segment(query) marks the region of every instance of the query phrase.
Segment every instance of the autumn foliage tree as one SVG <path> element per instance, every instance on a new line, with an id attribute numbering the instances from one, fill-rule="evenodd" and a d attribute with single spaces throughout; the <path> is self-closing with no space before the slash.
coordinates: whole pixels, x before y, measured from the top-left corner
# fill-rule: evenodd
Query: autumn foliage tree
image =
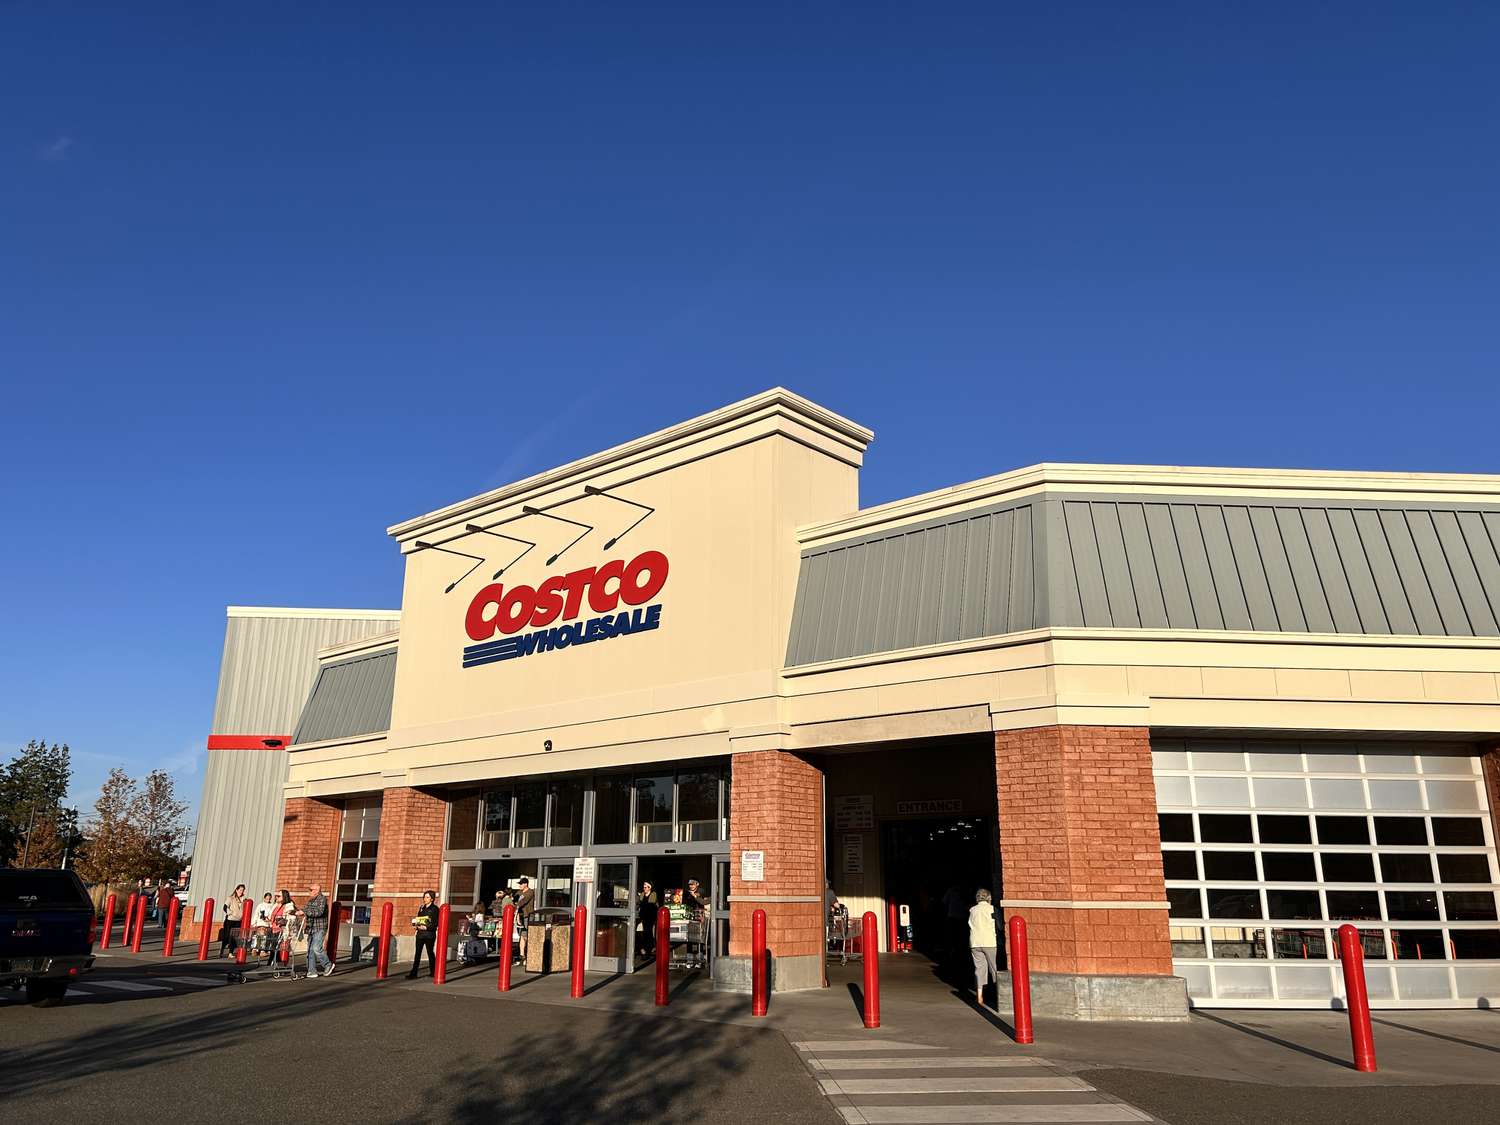
<path id="1" fill-rule="evenodd" d="M 95 802 L 94 813 L 84 826 L 85 839 L 76 866 L 82 878 L 91 883 L 113 884 L 131 882 L 142 876 L 141 868 L 145 849 L 143 834 L 133 821 L 132 814 L 139 796 L 135 782 L 121 768 L 112 768 Z"/>

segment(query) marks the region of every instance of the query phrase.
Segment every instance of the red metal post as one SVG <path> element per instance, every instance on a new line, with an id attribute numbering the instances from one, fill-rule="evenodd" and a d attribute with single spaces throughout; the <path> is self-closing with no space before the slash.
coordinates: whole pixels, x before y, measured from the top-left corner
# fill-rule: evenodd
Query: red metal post
<path id="1" fill-rule="evenodd" d="M 211 924 L 214 914 L 215 900 L 209 897 L 200 909 L 200 936 L 197 961 L 204 961 L 208 960 L 208 953 L 212 929 Z"/>
<path id="2" fill-rule="evenodd" d="M 869 1029 L 880 1028 L 879 975 L 879 946 L 877 938 L 877 915 L 872 911 L 867 911 L 863 916 L 861 953 L 863 969 L 864 1003 L 864 1026 Z"/>
<path id="3" fill-rule="evenodd" d="M 135 911 L 136 917 L 132 933 L 131 952 L 141 952 L 147 904 L 147 897 L 143 895 L 138 898 Z"/>
<path id="4" fill-rule="evenodd" d="M 1014 1041 L 1019 1044 L 1030 1044 L 1034 1042 L 1032 1019 L 1027 930 L 1024 918 L 1014 915 L 1008 923 L 1010 942 L 1010 967 L 1013 998 L 1013 1013 Z"/>
<path id="5" fill-rule="evenodd" d="M 581 904 L 575 907 L 572 937 L 571 962 L 571 980 L 570 997 L 574 999 L 582 998 L 584 994 L 584 969 L 587 953 L 587 944 L 585 933 L 587 926 L 587 907 Z"/>
<path id="6" fill-rule="evenodd" d="M 249 897 L 246 897 L 243 906 L 235 956 L 236 965 L 244 965 L 247 960 L 247 948 L 252 922 L 253 904 Z"/>
<path id="7" fill-rule="evenodd" d="M 1363 962 L 1363 951 L 1358 931 L 1353 925 L 1343 924 L 1337 931 L 1343 970 L 1355 1069 L 1361 1072 L 1375 1072 L 1377 1067 Z"/>
<path id="8" fill-rule="evenodd" d="M 897 939 L 898 917 L 898 905 L 892 901 L 887 903 L 887 951 L 893 953 L 898 951 Z"/>
<path id="9" fill-rule="evenodd" d="M 433 984 L 438 985 L 446 984 L 446 971 L 447 949 L 450 925 L 450 907 L 447 903 L 440 905 L 433 955 Z"/>
<path id="10" fill-rule="evenodd" d="M 655 992 L 655 1006 L 667 1006 L 669 1002 L 668 968 L 670 955 L 670 912 L 666 907 L 662 907 L 657 910 L 656 927 L 655 967 L 656 971 Z"/>
<path id="11" fill-rule="evenodd" d="M 511 988 L 513 954 L 512 945 L 515 917 L 515 905 L 508 902 L 502 910 L 499 934 L 497 936 L 497 955 L 500 961 L 497 987 L 499 991 L 508 992 Z"/>
<path id="12" fill-rule="evenodd" d="M 133 892 L 127 897 L 125 911 L 122 918 L 122 932 L 120 944 L 125 947 L 129 946 L 133 936 L 132 931 L 136 903 L 139 896 Z"/>
<path id="13" fill-rule="evenodd" d="M 389 959 L 393 922 L 393 903 L 388 901 L 382 906 L 381 919 L 376 956 L 376 980 L 386 979 L 389 969 Z"/>
<path id="14" fill-rule="evenodd" d="M 117 896 L 111 892 L 106 898 L 102 936 L 100 943 L 100 949 L 109 949 L 111 942 L 111 934 L 117 902 Z"/>
<path id="15" fill-rule="evenodd" d="M 752 964 L 751 968 L 752 998 L 752 1016 L 766 1016 L 768 1009 L 768 986 L 766 936 L 766 912 L 762 909 L 756 909 L 752 915 Z"/>
<path id="16" fill-rule="evenodd" d="M 336 963 L 342 918 L 349 909 L 336 901 L 331 901 L 329 905 L 329 926 L 325 949 L 329 961 Z"/>
<path id="17" fill-rule="evenodd" d="M 174 951 L 178 927 L 181 902 L 174 894 L 169 905 L 163 944 L 163 958 L 171 957 Z"/>

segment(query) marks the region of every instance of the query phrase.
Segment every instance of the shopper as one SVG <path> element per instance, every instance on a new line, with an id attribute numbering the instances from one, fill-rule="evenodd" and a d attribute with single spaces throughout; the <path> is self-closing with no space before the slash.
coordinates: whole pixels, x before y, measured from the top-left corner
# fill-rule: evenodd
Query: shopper
<path id="1" fill-rule="evenodd" d="M 283 945 L 289 945 L 291 923 L 296 911 L 288 890 L 282 888 L 270 914 L 270 957 L 272 961 L 280 961 Z M 290 962 L 289 948 L 286 961 Z"/>
<path id="2" fill-rule="evenodd" d="M 412 920 L 415 930 L 416 943 L 413 964 L 406 978 L 415 980 L 418 976 L 424 947 L 427 952 L 430 975 L 435 972 L 436 960 L 435 943 L 439 912 L 435 892 L 430 890 L 423 893 L 421 904 Z"/>
<path id="3" fill-rule="evenodd" d="M 984 990 L 987 983 L 993 981 L 998 983 L 997 936 L 991 892 L 986 889 L 979 889 L 976 893 L 976 903 L 968 912 L 969 944 L 976 982 L 976 998 L 979 1006 L 984 1007 Z"/>
<path id="4" fill-rule="evenodd" d="M 224 921 L 220 936 L 220 958 L 225 957 L 229 953 L 236 951 L 242 938 L 240 932 L 244 906 L 246 899 L 246 888 L 244 884 L 237 884 L 232 895 L 223 904 Z"/>
<path id="5" fill-rule="evenodd" d="M 251 948 L 256 954 L 265 953 L 269 956 L 271 945 L 271 920 L 274 909 L 273 895 L 269 891 L 255 907 L 252 916 Z"/>
<path id="6" fill-rule="evenodd" d="M 156 899 L 160 922 L 165 929 L 170 915 L 170 905 L 175 896 L 173 887 L 164 880 L 159 885 Z"/>
<path id="7" fill-rule="evenodd" d="M 643 881 L 638 900 L 638 909 L 642 933 L 642 957 L 649 959 L 655 956 L 657 912 L 659 908 L 658 897 L 650 881 Z"/>
<path id="8" fill-rule="evenodd" d="M 309 897 L 303 908 L 297 913 L 305 919 L 308 929 L 307 977 L 311 978 L 317 975 L 331 976 L 334 970 L 334 963 L 325 950 L 328 923 L 329 903 L 319 883 L 311 883 Z"/>
<path id="9" fill-rule="evenodd" d="M 526 959 L 528 952 L 529 915 L 533 912 L 535 901 L 535 894 L 530 886 L 529 879 L 523 875 L 518 881 L 518 889 L 516 905 L 517 924 L 520 932 L 520 955 L 522 960 Z"/>

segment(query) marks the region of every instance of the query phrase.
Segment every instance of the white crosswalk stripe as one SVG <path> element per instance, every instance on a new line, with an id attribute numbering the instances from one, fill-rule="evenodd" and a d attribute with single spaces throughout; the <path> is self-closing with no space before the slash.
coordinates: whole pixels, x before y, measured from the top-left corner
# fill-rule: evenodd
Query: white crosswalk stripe
<path id="1" fill-rule="evenodd" d="M 216 978 L 185 976 L 165 976 L 154 979 L 195 987 L 220 987 L 226 984 L 226 979 Z"/>
<path id="2" fill-rule="evenodd" d="M 165 986 L 136 981 L 90 979 L 90 987 L 97 987 L 128 992 L 152 992 L 171 991 Z"/>
<path id="3" fill-rule="evenodd" d="M 1098 1091 L 1085 1080 L 1064 1073 L 1044 1059 L 1020 1053 L 962 1054 L 955 1050 L 914 1043 L 870 1039 L 797 1042 L 793 1044 L 827 1096 L 849 1125 L 1090 1125 L 1094 1123 L 1149 1122 L 1152 1116 Z M 873 1071 L 892 1076 L 865 1077 Z"/>

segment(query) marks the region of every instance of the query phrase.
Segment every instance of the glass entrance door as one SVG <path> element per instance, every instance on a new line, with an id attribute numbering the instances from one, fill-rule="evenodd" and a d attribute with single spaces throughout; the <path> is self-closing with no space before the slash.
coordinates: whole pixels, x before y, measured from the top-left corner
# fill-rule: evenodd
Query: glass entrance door
<path id="1" fill-rule="evenodd" d="M 602 859 L 598 861 L 592 908 L 592 943 L 590 949 L 589 966 L 591 970 L 618 973 L 629 972 L 633 968 L 636 918 L 636 860 L 632 859 Z"/>
<path id="2" fill-rule="evenodd" d="M 711 929 L 708 946 L 708 961 L 711 977 L 716 959 L 728 954 L 729 934 L 729 914 L 730 860 L 717 858 L 713 861 L 711 899 Z"/>

